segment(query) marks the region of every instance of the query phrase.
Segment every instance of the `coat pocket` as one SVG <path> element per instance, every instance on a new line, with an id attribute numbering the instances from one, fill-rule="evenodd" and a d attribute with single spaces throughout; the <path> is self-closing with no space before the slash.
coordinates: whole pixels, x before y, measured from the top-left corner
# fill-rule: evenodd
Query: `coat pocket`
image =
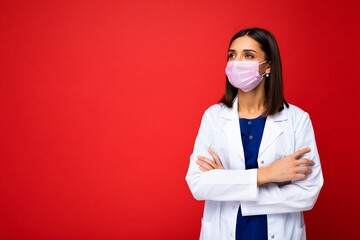
<path id="1" fill-rule="evenodd" d="M 293 239 L 300 240 L 306 240 L 306 236 L 305 225 L 301 228 L 297 228 L 295 229 Z"/>
<path id="2" fill-rule="evenodd" d="M 201 223 L 201 227 L 200 240 L 211 240 L 212 234 L 211 235 L 212 229 L 212 222 L 210 221 L 206 221 L 202 220 Z"/>

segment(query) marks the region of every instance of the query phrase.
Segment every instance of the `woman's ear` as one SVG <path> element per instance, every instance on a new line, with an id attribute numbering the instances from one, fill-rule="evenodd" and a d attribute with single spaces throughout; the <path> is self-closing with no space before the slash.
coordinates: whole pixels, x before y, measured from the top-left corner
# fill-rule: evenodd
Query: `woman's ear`
<path id="1" fill-rule="evenodd" d="M 265 73 L 270 73 L 271 71 L 271 61 L 270 61 L 265 64 L 267 64 L 266 68 Z"/>

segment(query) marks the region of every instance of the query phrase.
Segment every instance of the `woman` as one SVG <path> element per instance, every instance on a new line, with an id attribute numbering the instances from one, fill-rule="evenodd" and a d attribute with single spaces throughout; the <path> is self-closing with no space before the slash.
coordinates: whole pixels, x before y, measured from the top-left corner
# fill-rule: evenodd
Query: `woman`
<path id="1" fill-rule="evenodd" d="M 186 179 L 193 196 L 199 200 L 206 200 L 201 229 L 200 239 L 205 240 L 242 239 L 251 240 L 272 239 L 287 240 L 306 239 L 303 211 L 312 209 L 316 201 L 323 183 L 322 172 L 311 121 L 308 114 L 299 108 L 286 102 L 284 98 L 281 63 L 277 42 L 271 33 L 263 29 L 252 28 L 240 31 L 231 39 L 228 54 L 228 62 L 226 68 L 226 86 L 225 93 L 219 104 L 215 104 L 205 111 L 191 157 Z"/>

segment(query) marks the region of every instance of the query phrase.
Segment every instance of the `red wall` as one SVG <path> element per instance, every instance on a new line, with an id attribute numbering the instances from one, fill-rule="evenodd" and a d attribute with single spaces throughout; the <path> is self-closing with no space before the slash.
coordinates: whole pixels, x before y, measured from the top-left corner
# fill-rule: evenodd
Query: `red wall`
<path id="1" fill-rule="evenodd" d="M 256 26 L 267 28 L 275 34 L 280 46 L 284 68 L 285 92 L 288 101 L 301 107 L 310 113 L 314 125 L 324 172 L 325 184 L 315 208 L 306 214 L 308 239 L 355 239 L 356 221 L 350 219 L 360 214 L 354 191 L 357 187 L 359 162 L 354 135 L 359 134 L 358 91 L 354 85 L 358 83 L 359 27 L 357 18 L 359 6 L 358 0 L 326 1 L 234 1 L 171 1 L 167 0 L 151 1 L 94 1 L 0 0 L 0 239 L 77 239 L 198 239 L 203 203 L 193 199 L 184 179 L 193 145 L 203 111 L 221 97 L 224 85 L 224 71 L 228 43 L 233 34 L 242 28 Z"/>

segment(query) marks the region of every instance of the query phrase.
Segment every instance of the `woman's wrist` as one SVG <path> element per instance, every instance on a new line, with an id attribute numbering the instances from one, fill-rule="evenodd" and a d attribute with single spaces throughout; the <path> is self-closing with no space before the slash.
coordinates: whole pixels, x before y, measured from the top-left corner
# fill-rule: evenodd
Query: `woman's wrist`
<path id="1" fill-rule="evenodd" d="M 258 168 L 257 175 L 257 182 L 258 186 L 265 184 L 269 182 L 270 182 L 268 178 L 267 180 L 268 175 L 267 174 L 267 168 Z"/>

